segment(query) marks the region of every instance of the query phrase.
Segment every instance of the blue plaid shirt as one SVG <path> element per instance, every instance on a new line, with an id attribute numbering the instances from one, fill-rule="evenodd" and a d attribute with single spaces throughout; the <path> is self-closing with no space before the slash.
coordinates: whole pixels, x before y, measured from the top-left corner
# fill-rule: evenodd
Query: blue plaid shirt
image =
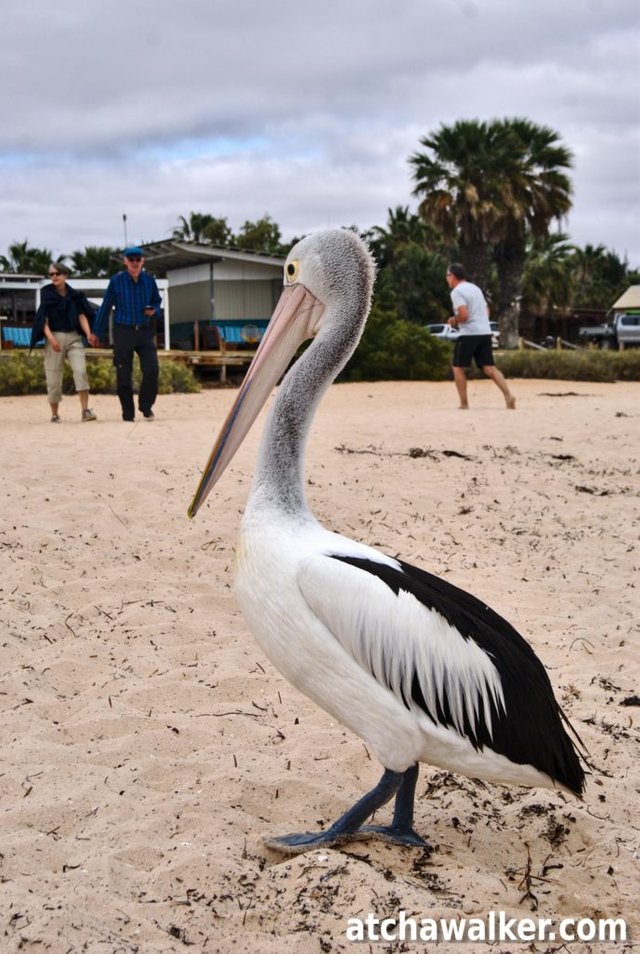
<path id="1" fill-rule="evenodd" d="M 147 326 L 160 314 L 161 298 L 155 279 L 148 273 L 142 270 L 137 283 L 132 279 L 127 271 L 122 271 L 111 278 L 105 296 L 94 321 L 94 333 L 100 338 L 104 336 L 112 309 L 115 305 L 115 324 L 128 326 Z M 156 307 L 155 316 L 148 317 L 144 312 L 145 307 Z"/>

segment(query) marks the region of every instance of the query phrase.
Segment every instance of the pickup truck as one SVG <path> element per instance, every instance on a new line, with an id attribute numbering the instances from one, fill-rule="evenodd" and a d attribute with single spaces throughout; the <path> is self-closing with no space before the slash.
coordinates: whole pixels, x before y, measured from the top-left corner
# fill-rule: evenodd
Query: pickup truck
<path id="1" fill-rule="evenodd" d="M 640 314 L 617 313 L 612 316 L 611 321 L 605 324 L 592 327 L 586 327 L 580 328 L 578 334 L 582 343 L 592 344 L 604 349 L 616 349 L 622 350 L 628 346 L 640 346 Z"/>

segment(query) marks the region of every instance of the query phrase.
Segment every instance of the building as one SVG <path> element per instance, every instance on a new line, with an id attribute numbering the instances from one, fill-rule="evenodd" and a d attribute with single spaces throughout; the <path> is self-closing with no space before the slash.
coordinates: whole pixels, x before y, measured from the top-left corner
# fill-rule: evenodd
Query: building
<path id="1" fill-rule="evenodd" d="M 260 339 L 281 292 L 284 259 L 256 252 L 220 248 L 172 239 L 143 245 L 146 268 L 158 278 L 166 278 L 168 285 L 168 300 L 170 312 L 169 331 L 172 347 L 201 350 L 228 345 L 235 347 L 254 344 Z"/>
<path id="2" fill-rule="evenodd" d="M 261 253 L 221 248 L 174 240 L 144 243 L 145 268 L 157 278 L 163 301 L 163 319 L 158 328 L 160 346 L 165 349 L 200 350 L 253 346 L 261 337 L 281 291 L 284 259 Z M 5 339 L 23 347 L 39 303 L 40 289 L 48 282 L 44 276 L 0 275 L 0 311 Z M 85 293 L 94 304 L 100 304 L 109 279 L 72 279 L 70 283 Z"/>
<path id="3" fill-rule="evenodd" d="M 611 307 L 612 312 L 618 313 L 624 313 L 636 315 L 640 314 L 640 285 L 632 285 L 618 298 Z"/>

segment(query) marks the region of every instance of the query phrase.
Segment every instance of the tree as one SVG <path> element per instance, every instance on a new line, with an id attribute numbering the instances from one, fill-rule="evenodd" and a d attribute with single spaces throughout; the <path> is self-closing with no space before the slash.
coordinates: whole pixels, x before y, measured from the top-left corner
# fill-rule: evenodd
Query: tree
<path id="1" fill-rule="evenodd" d="M 266 212 L 263 217 L 254 222 L 250 221 L 245 221 L 236 238 L 236 245 L 241 249 L 268 253 L 274 255 L 283 255 L 289 248 L 282 245 L 280 228 Z"/>
<path id="2" fill-rule="evenodd" d="M 573 306 L 598 309 L 607 308 L 619 297 L 629 284 L 634 284 L 637 273 L 629 271 L 627 262 L 620 259 L 615 253 L 608 250 L 602 244 L 595 246 L 588 244 L 581 248 L 576 248 L 571 265 L 575 273 L 576 293 Z"/>
<path id="3" fill-rule="evenodd" d="M 173 231 L 173 238 L 177 240 L 201 243 L 205 237 L 204 233 L 207 226 L 211 225 L 214 220 L 213 216 L 209 214 L 198 213 L 191 211 L 188 219 L 183 216 L 179 216 L 179 225 Z"/>
<path id="4" fill-rule="evenodd" d="M 379 268 L 391 263 L 399 248 L 410 243 L 425 246 L 439 243 L 439 233 L 434 229 L 420 216 L 410 212 L 408 206 L 398 206 L 394 209 L 388 209 L 388 218 L 386 227 L 374 226 L 363 236 L 368 242 L 375 257 Z"/>
<path id="5" fill-rule="evenodd" d="M 205 213 L 191 212 L 188 218 L 180 215 L 179 224 L 173 231 L 173 238 L 177 240 L 208 244 L 223 248 L 232 247 L 278 255 L 283 255 L 289 248 L 282 245 L 280 228 L 267 213 L 255 222 L 246 220 L 237 236 L 233 234 L 226 217 L 218 217 Z"/>
<path id="6" fill-rule="evenodd" d="M 374 302 L 359 345 L 340 376 L 340 380 L 445 380 L 449 374 L 451 350 L 448 344 L 437 339 L 424 328 L 418 328 L 412 323 L 398 318 L 396 314 L 382 309 Z"/>
<path id="7" fill-rule="evenodd" d="M 508 185 L 504 180 L 502 129 L 478 120 L 461 120 L 450 126 L 442 125 L 439 130 L 419 141 L 426 151 L 416 153 L 410 157 L 415 185 L 414 194 L 421 198 L 419 213 L 428 222 L 438 229 L 447 245 L 459 249 L 459 255 L 470 277 L 482 287 L 486 286 L 492 245 L 499 241 L 505 212 L 509 202 Z"/>
<path id="8" fill-rule="evenodd" d="M 449 127 L 443 125 L 437 132 L 420 140 L 427 152 L 415 153 L 409 160 L 414 169 L 415 194 L 422 197 L 419 209 L 421 216 L 441 230 L 445 242 L 459 249 L 459 255 L 471 279 L 486 289 L 489 281 L 491 261 L 495 259 L 499 281 L 498 309 L 502 338 L 509 347 L 517 342 L 522 283 L 528 236 L 542 237 L 548 233 L 550 223 L 566 214 L 570 207 L 571 183 L 564 171 L 571 163 L 571 152 L 558 142 L 558 135 L 549 128 L 516 118 L 490 121 L 462 120 Z"/>
<path id="9" fill-rule="evenodd" d="M 211 217 L 211 219 L 203 228 L 202 233 L 205 240 L 215 246 L 221 248 L 226 248 L 233 244 L 233 234 L 226 217 L 222 218 Z"/>
<path id="10" fill-rule="evenodd" d="M 510 162 L 506 167 L 512 199 L 502 224 L 502 236 L 494 251 L 498 275 L 498 297 L 496 317 L 500 324 L 501 337 L 506 347 L 515 347 L 518 342 L 520 313 L 528 242 L 546 240 L 552 222 L 561 220 L 571 208 L 571 182 L 564 170 L 571 166 L 572 154 L 568 148 L 559 143 L 558 134 L 548 127 L 535 124 L 525 119 L 502 120 L 498 124 L 510 154 Z"/>
<path id="11" fill-rule="evenodd" d="M 540 239 L 530 238 L 528 245 L 523 277 L 523 300 L 528 310 L 546 313 L 556 308 L 567 308 L 572 304 L 575 288 L 575 277 L 573 267 L 573 260 L 576 249 L 569 241 L 567 235 L 559 232 Z"/>
<path id="12" fill-rule="evenodd" d="M 115 257 L 118 253 L 116 249 L 103 246 L 88 246 L 83 250 L 78 250 L 72 253 L 71 260 L 73 269 L 78 277 L 103 278 L 110 277 L 120 270 L 121 266 L 119 262 Z"/>
<path id="13" fill-rule="evenodd" d="M 27 240 L 11 244 L 8 249 L 9 257 L 1 256 L 0 261 L 3 270 L 19 274 L 26 274 L 43 275 L 47 274 L 48 268 L 53 259 L 53 254 L 48 248 L 40 249 L 36 247 L 30 247 Z"/>
<path id="14" fill-rule="evenodd" d="M 375 300 L 381 309 L 395 312 L 398 318 L 421 324 L 442 320 L 448 310 L 446 285 L 444 280 L 446 260 L 437 231 L 417 215 L 410 212 L 408 207 L 399 206 L 388 210 L 388 219 L 386 227 L 374 226 L 363 236 L 369 243 L 378 267 L 375 295 Z"/>

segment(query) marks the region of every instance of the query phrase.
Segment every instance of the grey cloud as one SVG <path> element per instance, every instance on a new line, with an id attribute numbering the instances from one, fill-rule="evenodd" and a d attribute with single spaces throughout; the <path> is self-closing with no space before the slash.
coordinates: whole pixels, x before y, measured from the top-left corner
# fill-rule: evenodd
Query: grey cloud
<path id="1" fill-rule="evenodd" d="M 268 210 L 290 235 L 328 224 L 383 224 L 387 207 L 412 202 L 408 157 L 426 132 L 462 117 L 525 116 L 552 126 L 575 152 L 575 207 L 570 221 L 576 241 L 597 241 L 628 248 L 640 262 L 640 245 L 626 210 L 638 208 L 635 163 L 639 114 L 636 72 L 639 38 L 635 0 L 538 0 L 482 0 L 324 0 L 277 0 L 267 5 L 248 0 L 138 3 L 61 0 L 53 8 L 40 0 L 10 0 L 11 12 L 4 18 L 0 83 L 12 93 L 0 101 L 0 164 L 5 182 L 0 199 L 0 252 L 17 237 L 62 248 L 119 242 L 121 210 L 126 210 L 138 240 L 168 235 L 179 214 L 198 209 L 227 215 L 235 226 Z"/>

